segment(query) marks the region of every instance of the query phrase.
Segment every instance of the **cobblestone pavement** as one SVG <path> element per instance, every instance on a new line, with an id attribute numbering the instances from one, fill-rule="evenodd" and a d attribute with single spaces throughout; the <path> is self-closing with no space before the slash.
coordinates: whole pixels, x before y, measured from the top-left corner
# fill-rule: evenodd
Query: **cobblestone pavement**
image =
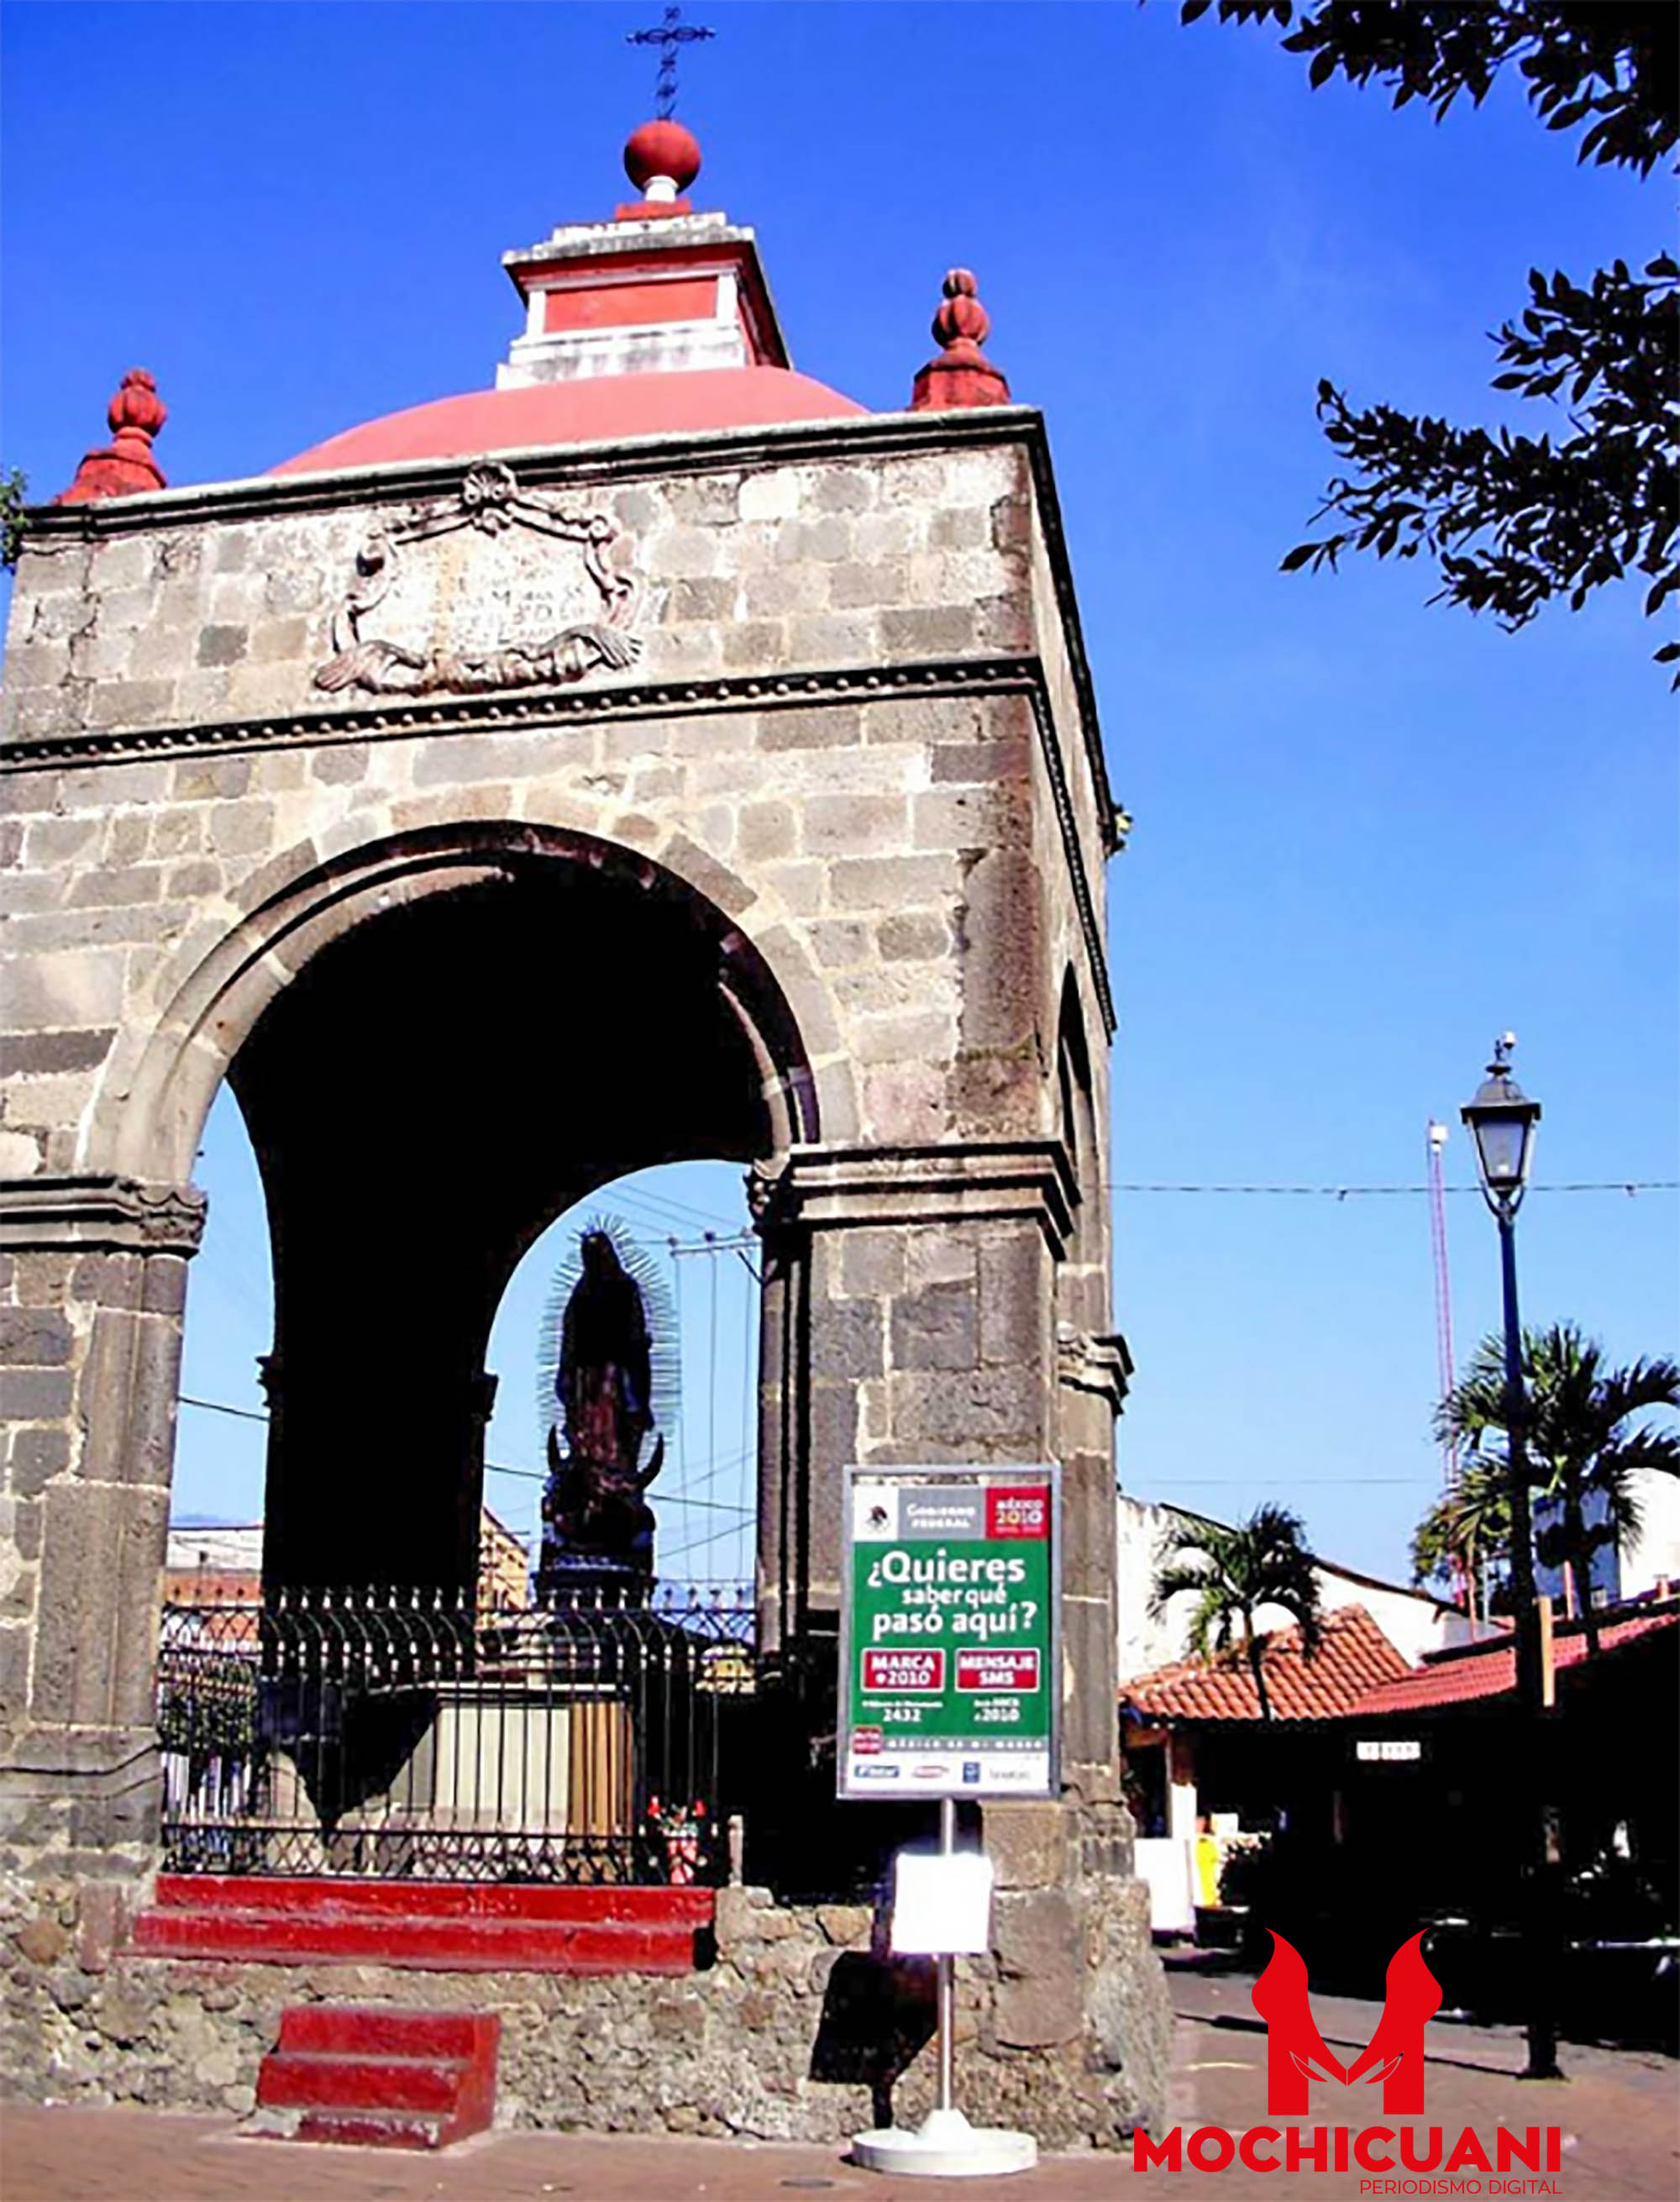
<path id="1" fill-rule="evenodd" d="M 232 2118 L 12 2105 L 0 2124 L 0 2193 L 7 2202 L 540 2202 L 547 2195 L 591 2202 L 789 2202 L 799 2193 L 827 2193 L 862 2202 L 938 2202 L 977 2193 L 973 2181 L 890 2178 L 862 2172 L 821 2147 L 516 2133 L 484 2135 L 438 2158 L 245 2139 Z M 1539 2189 L 1518 2170 L 1508 2187 L 1484 2175 L 1460 2193 L 1554 2192 L 1567 2202 L 1676 2202 L 1680 2196 L 1680 2097 L 1673 2060 L 1650 2053 L 1565 2048 L 1566 2085 L 1533 2085 L 1517 2080 L 1522 2045 L 1508 2029 L 1430 2028 L 1425 2126 L 1441 2125 L 1449 2149 L 1463 2125 L 1491 2140 L 1499 2126 L 1560 2125 L 1563 2133 L 1561 2170 Z M 1178 2007 L 1171 2117 L 1186 2131 L 1210 2124 L 1234 2133 L 1264 2123 L 1264 2040 L 1250 2025 L 1246 1981 L 1174 1982 Z M 1107 2202 L 1153 2191 L 1208 2196 L 1210 2202 L 1348 2202 L 1383 2187 L 1355 2173 L 1135 2170 L 1129 2157 L 1062 2155 L 989 2190 L 1049 2202 Z M 1318 1998 L 1314 2007 L 1328 2040 L 1364 2044 L 1375 2023 L 1375 2007 Z M 1327 2125 L 1382 2123 L 1377 2090 L 1357 2105 L 1334 2084 L 1314 2090 L 1313 2120 Z"/>

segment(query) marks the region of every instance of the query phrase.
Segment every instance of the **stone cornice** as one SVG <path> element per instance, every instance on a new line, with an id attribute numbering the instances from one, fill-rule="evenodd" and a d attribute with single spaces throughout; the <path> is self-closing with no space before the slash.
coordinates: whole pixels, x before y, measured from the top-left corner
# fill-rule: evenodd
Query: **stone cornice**
<path id="1" fill-rule="evenodd" d="M 1119 837 L 1043 416 L 1035 408 L 1012 405 L 844 417 L 826 422 L 797 422 L 482 454 L 514 467 L 526 488 L 621 484 L 651 476 L 714 473 L 832 458 L 848 461 L 1016 444 L 1028 453 L 1081 718 L 1082 733 L 1101 807 L 1104 851 L 1114 854 Z M 74 505 L 29 508 L 25 548 L 50 553 L 73 545 L 151 529 L 325 511 L 434 497 L 456 482 L 475 455 L 458 455 L 438 460 L 313 474 L 261 476 Z"/>
<path id="2" fill-rule="evenodd" d="M 1066 1149 L 1058 1139 L 1025 1139 L 1017 1141 L 956 1141 L 935 1145 L 792 1148 L 779 1173 L 756 1180 L 752 1202 L 759 1228 L 768 1233 L 787 1227 L 820 1229 L 1019 1219 L 1038 1223 L 1054 1252 L 1060 1253 L 1071 1232 L 1075 1186 Z"/>
<path id="3" fill-rule="evenodd" d="M 26 548 L 39 549 L 163 527 L 283 516 L 435 498 L 455 486 L 475 460 L 490 459 L 514 468 L 523 487 L 614 486 L 644 478 L 731 471 L 832 458 L 854 460 L 1011 444 L 1036 445 L 1049 465 L 1043 417 L 1034 408 L 1009 406 L 957 411 L 849 415 L 826 421 L 799 421 L 473 454 L 307 474 L 265 475 L 209 485 L 196 485 L 78 506 L 38 505 L 27 509 Z M 1062 546 L 1058 517 L 1055 548 Z"/>
<path id="4" fill-rule="evenodd" d="M 1106 953 L 1085 865 L 1075 806 L 1047 693 L 1042 678 L 1029 691 L 1058 823 L 1059 831 L 1106 1038 L 1112 1039 L 1118 1023 L 1107 971 Z"/>
<path id="5" fill-rule="evenodd" d="M 0 769 L 24 771 L 138 760 L 211 751 L 224 753 L 461 733 L 559 729 L 573 723 L 791 709 L 963 693 L 1035 695 L 1048 720 L 1050 708 L 1041 662 L 1033 656 L 936 661 L 577 688 L 535 688 L 425 698 L 398 696 L 361 699 L 350 705 L 262 717 L 15 739 L 0 743 Z"/>
<path id="6" fill-rule="evenodd" d="M 208 1210 L 205 1194 L 193 1186 L 152 1184 L 116 1175 L 87 1175 L 0 1180 L 0 1248 L 48 1251 L 117 1251 L 190 1257 L 197 1250 Z"/>
<path id="7" fill-rule="evenodd" d="M 1135 1368 L 1127 1342 L 1119 1333 L 1090 1334 L 1065 1324 L 1057 1327 L 1057 1375 L 1059 1383 L 1070 1388 L 1090 1392 L 1106 1400 L 1114 1416 L 1120 1414 Z"/>
<path id="8" fill-rule="evenodd" d="M 1041 661 L 1035 656 L 1013 656 L 597 687 L 545 689 L 423 700 L 398 697 L 269 718 L 85 733 L 0 743 L 0 770 L 27 771 L 128 762 L 211 751 L 226 753 L 469 733 L 560 728 L 573 724 L 746 710 L 760 712 L 913 697 L 1022 694 L 1031 703 L 1070 880 L 1105 1030 L 1112 1037 L 1116 1021 L 1102 939 L 1079 834 L 1077 812 Z"/>
<path id="9" fill-rule="evenodd" d="M 1124 844 L 1123 818 L 1111 791 L 1093 683 L 1087 656 L 1058 493 L 1042 416 L 1035 415 L 1038 432 L 1028 442 L 1041 519 L 1068 654 L 1070 672 L 1078 700 L 1083 738 L 1100 809 L 1100 830 L 1105 855 L 1116 855 Z"/>

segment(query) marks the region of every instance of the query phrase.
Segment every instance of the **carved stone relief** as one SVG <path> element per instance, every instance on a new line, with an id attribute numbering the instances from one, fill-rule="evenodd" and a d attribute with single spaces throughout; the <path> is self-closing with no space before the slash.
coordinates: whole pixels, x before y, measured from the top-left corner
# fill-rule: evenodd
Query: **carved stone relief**
<path id="1" fill-rule="evenodd" d="M 373 528 L 357 551 L 355 576 L 332 620 L 333 656 L 315 671 L 314 686 L 329 692 L 357 690 L 379 694 L 467 693 L 571 684 L 599 667 L 621 670 L 635 662 L 642 645 L 629 630 L 639 605 L 635 576 L 608 561 L 620 530 L 604 513 L 567 510 L 557 500 L 520 489 L 510 468 L 496 462 L 470 468 L 455 497 L 434 501 L 397 526 Z M 543 546 L 575 545 L 576 558 L 530 557 L 532 536 Z M 425 562 L 405 558 L 403 552 L 419 545 L 438 545 Z"/>

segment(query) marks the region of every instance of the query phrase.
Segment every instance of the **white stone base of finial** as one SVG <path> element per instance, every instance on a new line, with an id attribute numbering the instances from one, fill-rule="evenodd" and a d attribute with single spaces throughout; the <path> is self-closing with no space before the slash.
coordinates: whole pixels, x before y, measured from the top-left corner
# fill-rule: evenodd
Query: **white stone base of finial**
<path id="1" fill-rule="evenodd" d="M 656 175 L 649 179 L 644 190 L 643 197 L 646 201 L 661 203 L 673 202 L 678 196 L 678 186 L 673 178 Z"/>
<path id="2" fill-rule="evenodd" d="M 1031 2135 L 1011 2129 L 972 2127 L 960 2111 L 935 2109 L 916 2130 L 892 2128 L 855 2135 L 851 2146 L 851 2160 L 862 2168 L 900 2175 L 955 2177 L 994 2176 L 1022 2172 L 1034 2169 L 1037 2161 L 1037 2141 Z"/>

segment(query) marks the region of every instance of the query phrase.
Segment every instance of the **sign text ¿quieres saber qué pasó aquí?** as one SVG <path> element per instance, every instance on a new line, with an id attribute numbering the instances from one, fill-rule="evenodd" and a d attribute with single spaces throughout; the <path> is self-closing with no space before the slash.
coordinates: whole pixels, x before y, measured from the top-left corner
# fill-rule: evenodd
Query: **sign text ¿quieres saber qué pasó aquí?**
<path id="1" fill-rule="evenodd" d="M 1055 1793 L 1057 1491 L 1054 1469 L 854 1470 L 850 1473 L 838 1790 L 843 1796 L 1049 1795 Z"/>

